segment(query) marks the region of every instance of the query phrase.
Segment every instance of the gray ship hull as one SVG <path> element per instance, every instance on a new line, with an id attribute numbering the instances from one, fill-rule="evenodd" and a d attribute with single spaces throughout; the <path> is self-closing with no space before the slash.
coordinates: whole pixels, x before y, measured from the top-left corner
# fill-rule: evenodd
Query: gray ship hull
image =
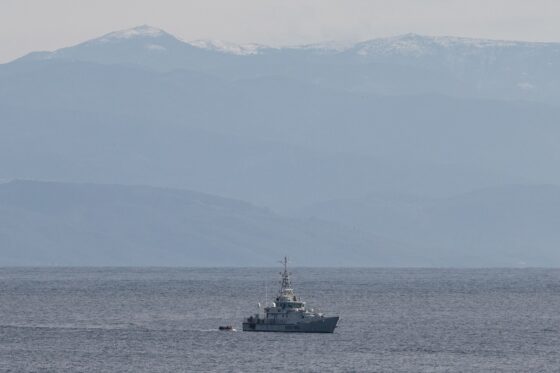
<path id="1" fill-rule="evenodd" d="M 301 322 L 293 324 L 267 323 L 262 322 L 266 320 L 258 320 L 261 322 L 249 322 L 247 321 L 243 323 L 243 331 L 264 332 L 289 332 L 312 333 L 333 333 L 339 319 L 338 315 L 333 317 L 323 317 L 317 320 L 306 322 Z"/>

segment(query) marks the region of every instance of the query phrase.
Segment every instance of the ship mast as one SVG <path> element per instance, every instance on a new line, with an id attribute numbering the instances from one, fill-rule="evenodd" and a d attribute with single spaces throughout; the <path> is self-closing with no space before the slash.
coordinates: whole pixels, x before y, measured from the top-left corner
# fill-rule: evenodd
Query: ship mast
<path id="1" fill-rule="evenodd" d="M 282 275 L 281 288 L 280 293 L 282 294 L 286 294 L 284 293 L 289 292 L 291 293 L 293 289 L 292 290 L 291 282 L 289 277 L 290 273 L 288 272 L 287 265 L 288 261 L 286 255 L 281 263 L 284 265 L 284 271 L 280 274 Z"/>

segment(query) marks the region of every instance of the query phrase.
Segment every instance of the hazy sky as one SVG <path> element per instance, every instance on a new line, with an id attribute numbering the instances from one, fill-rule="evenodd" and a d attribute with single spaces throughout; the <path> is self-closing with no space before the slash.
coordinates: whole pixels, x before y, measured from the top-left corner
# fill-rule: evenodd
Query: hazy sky
<path id="1" fill-rule="evenodd" d="M 5 62 L 34 50 L 51 50 L 77 43 L 111 31 L 146 24 L 163 29 L 185 40 L 218 39 L 235 42 L 253 42 L 277 45 L 317 42 L 330 40 L 341 41 L 354 41 L 410 32 L 434 35 L 447 35 L 540 41 L 560 41 L 560 0 L 308 0 L 202 0 L 198 1 L 176 0 L 0 0 L 0 62 Z"/>

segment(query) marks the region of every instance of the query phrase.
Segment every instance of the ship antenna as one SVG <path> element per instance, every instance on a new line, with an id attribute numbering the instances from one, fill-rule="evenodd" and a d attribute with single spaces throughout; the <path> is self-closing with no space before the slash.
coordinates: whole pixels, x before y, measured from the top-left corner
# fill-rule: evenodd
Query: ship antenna
<path id="1" fill-rule="evenodd" d="M 290 273 L 288 271 L 287 266 L 288 260 L 286 255 L 281 263 L 284 265 L 284 271 L 285 272 L 281 273 L 282 277 L 281 286 L 281 292 L 282 292 L 286 289 L 290 289 L 291 291 L 291 282 L 289 277 Z"/>
<path id="2" fill-rule="evenodd" d="M 287 266 L 288 260 L 286 255 L 283 260 L 280 261 L 280 263 L 284 265 L 284 273 L 287 273 Z"/>

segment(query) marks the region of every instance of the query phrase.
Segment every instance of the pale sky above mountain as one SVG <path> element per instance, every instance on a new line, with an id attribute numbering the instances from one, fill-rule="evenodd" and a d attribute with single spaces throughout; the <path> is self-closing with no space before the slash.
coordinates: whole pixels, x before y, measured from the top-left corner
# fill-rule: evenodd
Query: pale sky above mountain
<path id="1" fill-rule="evenodd" d="M 146 24 L 163 29 L 185 40 L 216 39 L 239 43 L 252 42 L 273 45 L 299 44 L 330 41 L 356 41 L 411 32 L 432 35 L 446 35 L 501 39 L 537 41 L 560 41 L 560 1 L 556 0 L 346 0 L 236 0 L 208 0 L 200 1 L 178 0 L 79 0 L 0 0 L 0 63 L 9 61 L 34 50 L 51 50 L 74 44 L 112 31 Z"/>

